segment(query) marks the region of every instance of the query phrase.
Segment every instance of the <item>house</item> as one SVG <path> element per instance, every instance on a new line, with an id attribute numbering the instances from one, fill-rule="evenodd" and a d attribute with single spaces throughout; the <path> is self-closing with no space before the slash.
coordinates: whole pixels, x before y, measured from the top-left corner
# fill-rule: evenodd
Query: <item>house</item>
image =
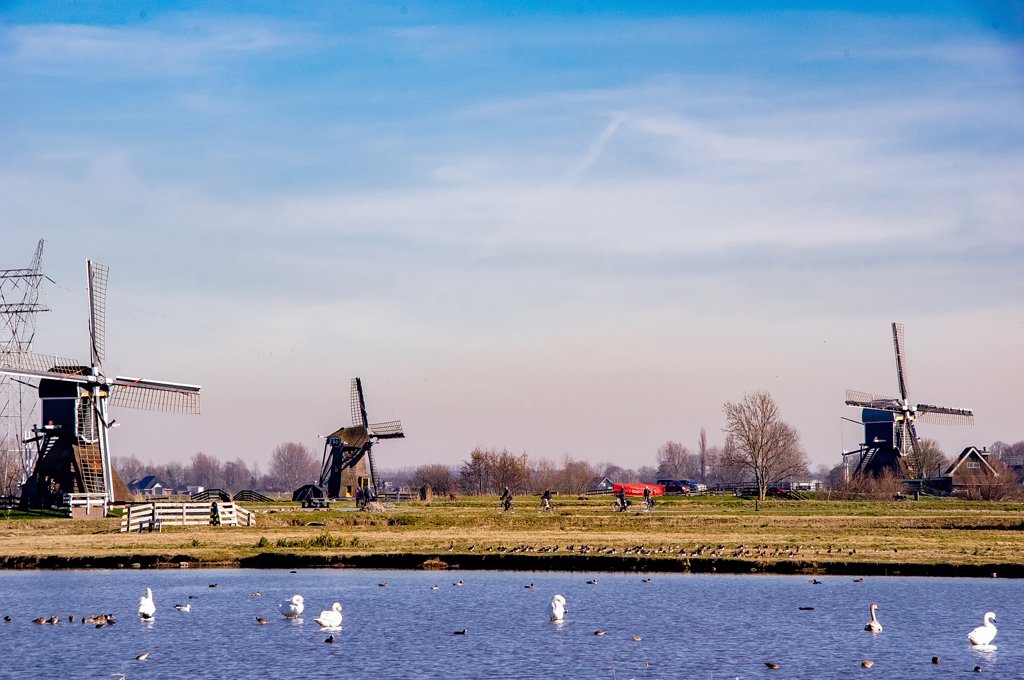
<path id="1" fill-rule="evenodd" d="M 169 490 L 165 489 L 166 485 L 155 475 L 147 475 L 140 479 L 132 482 L 129 486 L 129 491 L 133 493 L 145 496 L 154 496 L 165 495 Z"/>
<path id="2" fill-rule="evenodd" d="M 614 484 L 608 477 L 594 477 L 587 484 L 587 493 L 604 492 L 611 492 L 614 488 Z"/>
<path id="3" fill-rule="evenodd" d="M 985 449 L 979 449 L 974 446 L 969 446 L 963 450 L 953 463 L 948 466 L 941 476 L 936 479 L 930 480 L 928 485 L 948 493 L 963 492 L 974 496 L 981 488 L 1002 485 L 1005 480 L 1000 478 L 1000 474 L 989 461 L 989 452 Z"/>

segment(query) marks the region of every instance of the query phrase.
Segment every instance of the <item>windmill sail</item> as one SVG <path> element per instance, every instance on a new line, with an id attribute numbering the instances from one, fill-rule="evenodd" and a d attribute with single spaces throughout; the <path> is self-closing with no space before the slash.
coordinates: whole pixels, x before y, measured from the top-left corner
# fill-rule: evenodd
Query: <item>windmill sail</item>
<path id="1" fill-rule="evenodd" d="M 90 353 L 91 363 L 94 367 L 102 365 L 105 352 L 105 320 L 107 283 L 109 267 L 87 260 L 89 303 L 89 319 Z"/>

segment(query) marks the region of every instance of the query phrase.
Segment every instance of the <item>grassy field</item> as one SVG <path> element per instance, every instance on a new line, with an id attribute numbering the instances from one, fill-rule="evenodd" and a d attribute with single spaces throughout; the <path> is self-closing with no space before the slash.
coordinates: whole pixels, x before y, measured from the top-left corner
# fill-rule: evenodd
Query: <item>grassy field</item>
<path id="1" fill-rule="evenodd" d="M 949 499 L 891 502 L 863 501 L 775 500 L 755 508 L 753 501 L 730 497 L 665 498 L 653 513 L 612 513 L 610 498 L 556 499 L 553 513 L 541 512 L 535 498 L 521 497 L 515 512 L 499 513 L 497 498 L 484 497 L 426 503 L 402 503 L 383 512 L 356 512 L 349 510 L 303 510 L 291 504 L 246 506 L 257 513 L 256 527 L 167 527 L 160 533 L 120 534 L 118 519 L 75 521 L 59 518 L 0 514 L 0 564 L 8 566 L 111 566 L 139 562 L 146 566 L 193 564 L 269 564 L 357 564 L 373 555 L 376 565 L 415 566 L 434 556 L 452 565 L 528 568 L 634 568 L 705 571 L 769 571 L 985 574 L 997 570 L 1001 576 L 1024 576 L 1024 504 L 972 502 Z"/>

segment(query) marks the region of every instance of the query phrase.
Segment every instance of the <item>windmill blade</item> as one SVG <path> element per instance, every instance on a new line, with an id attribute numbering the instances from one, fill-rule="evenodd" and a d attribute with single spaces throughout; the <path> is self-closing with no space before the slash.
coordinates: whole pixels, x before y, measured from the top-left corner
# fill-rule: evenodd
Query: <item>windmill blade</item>
<path id="1" fill-rule="evenodd" d="M 77 360 L 17 350 L 0 352 L 0 373 L 30 377 L 35 377 L 72 380 L 78 382 L 89 382 L 90 369 L 84 366 Z"/>
<path id="2" fill-rule="evenodd" d="M 350 399 L 352 422 L 353 426 L 361 426 L 365 427 L 367 424 L 367 418 L 364 397 L 360 378 L 356 377 L 351 380 Z"/>
<path id="3" fill-rule="evenodd" d="M 892 326 L 893 340 L 897 366 L 898 379 L 901 398 L 905 403 L 908 399 L 908 388 L 903 325 L 897 322 L 893 322 Z"/>
<path id="4" fill-rule="evenodd" d="M 107 282 L 109 267 L 87 260 L 88 285 L 90 314 L 89 321 L 90 349 L 91 366 L 98 366 L 102 364 L 105 351 L 105 317 Z"/>
<path id="5" fill-rule="evenodd" d="M 401 421 L 397 420 L 369 425 L 368 428 L 370 435 L 378 439 L 396 439 L 405 437 Z"/>
<path id="6" fill-rule="evenodd" d="M 200 411 L 200 386 L 118 376 L 111 384 L 110 403 L 116 406 L 146 410 L 198 415 Z"/>
<path id="7" fill-rule="evenodd" d="M 918 404 L 916 407 L 918 414 L 918 421 L 932 424 L 973 427 L 974 425 L 974 417 L 973 410 L 967 409 L 944 407 L 926 404 Z"/>
<path id="8" fill-rule="evenodd" d="M 880 410 L 901 411 L 899 400 L 893 397 L 876 395 L 855 390 L 847 390 L 846 395 L 846 405 L 863 408 L 868 408 Z"/>

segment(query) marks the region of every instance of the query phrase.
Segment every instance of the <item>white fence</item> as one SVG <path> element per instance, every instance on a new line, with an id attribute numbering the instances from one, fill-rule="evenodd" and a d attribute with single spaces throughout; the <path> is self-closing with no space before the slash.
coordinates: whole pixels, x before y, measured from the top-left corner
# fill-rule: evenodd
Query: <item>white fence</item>
<path id="1" fill-rule="evenodd" d="M 107 498 L 105 493 L 71 493 L 64 495 L 64 501 L 68 517 L 79 518 L 83 518 L 90 517 L 94 515 L 99 518 L 104 518 L 107 505 Z"/>
<path id="2" fill-rule="evenodd" d="M 255 526 L 255 517 L 253 513 L 231 502 L 213 501 L 209 502 L 190 502 L 186 503 L 154 502 L 127 506 L 121 522 L 120 532 L 152 530 L 159 530 L 164 526 L 189 526 L 212 525 L 235 526 Z"/>

